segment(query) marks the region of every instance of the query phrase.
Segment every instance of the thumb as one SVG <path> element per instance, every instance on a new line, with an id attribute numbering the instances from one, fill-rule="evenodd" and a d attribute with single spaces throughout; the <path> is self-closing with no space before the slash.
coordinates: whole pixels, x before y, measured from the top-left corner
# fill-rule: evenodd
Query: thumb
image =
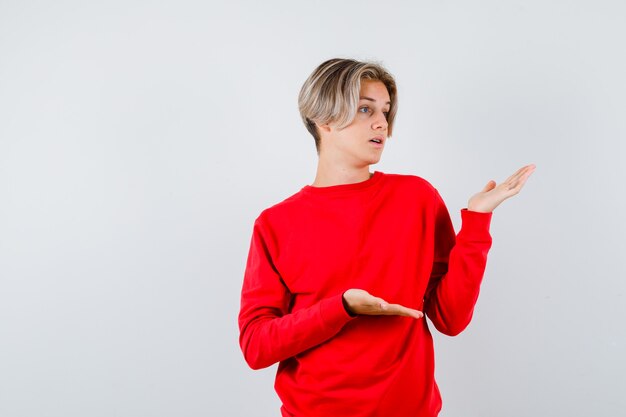
<path id="1" fill-rule="evenodd" d="M 491 190 L 496 187 L 496 183 L 494 180 L 490 180 L 483 189 L 482 192 L 487 192 Z"/>

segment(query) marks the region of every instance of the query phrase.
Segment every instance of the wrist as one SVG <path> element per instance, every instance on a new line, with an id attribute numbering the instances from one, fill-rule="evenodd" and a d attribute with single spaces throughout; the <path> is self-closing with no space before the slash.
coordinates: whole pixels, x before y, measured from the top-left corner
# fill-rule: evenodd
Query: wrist
<path id="1" fill-rule="evenodd" d="M 342 300 L 343 306 L 348 315 L 350 315 L 351 317 L 355 317 L 358 315 L 353 311 L 351 310 L 347 301 L 345 297 L 345 293 L 343 294 L 342 295 Z"/>
<path id="2" fill-rule="evenodd" d="M 488 210 L 480 208 L 473 206 L 467 205 L 469 206 L 465 209 L 468 211 L 470 211 L 482 213 L 489 213 L 493 211 L 494 210 Z"/>

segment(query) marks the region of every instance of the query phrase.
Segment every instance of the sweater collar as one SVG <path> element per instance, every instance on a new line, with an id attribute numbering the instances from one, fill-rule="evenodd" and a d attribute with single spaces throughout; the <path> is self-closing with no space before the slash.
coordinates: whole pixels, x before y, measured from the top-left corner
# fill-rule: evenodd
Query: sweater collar
<path id="1" fill-rule="evenodd" d="M 371 177 L 366 180 L 360 182 L 334 185 L 330 186 L 320 187 L 309 185 L 302 187 L 301 191 L 308 194 L 317 195 L 331 195 L 349 193 L 356 193 L 367 190 L 379 183 L 385 173 L 376 170 Z"/>

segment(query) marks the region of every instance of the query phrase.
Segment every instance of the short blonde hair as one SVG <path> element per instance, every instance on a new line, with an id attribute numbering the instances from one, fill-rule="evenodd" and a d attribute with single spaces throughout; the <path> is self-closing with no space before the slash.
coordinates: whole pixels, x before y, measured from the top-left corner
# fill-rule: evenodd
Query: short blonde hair
<path id="1" fill-rule="evenodd" d="M 321 142 L 319 132 L 315 124 L 326 124 L 335 123 L 340 130 L 347 127 L 353 120 L 357 113 L 362 79 L 382 81 L 387 88 L 390 98 L 390 109 L 387 117 L 388 127 L 388 137 L 392 134 L 394 120 L 397 112 L 397 91 L 395 79 L 382 65 L 376 62 L 363 62 L 352 59 L 334 58 L 322 63 L 312 72 L 301 88 L 298 99 L 298 104 L 301 117 L 307 129 L 315 139 L 315 145 L 319 156 Z"/>

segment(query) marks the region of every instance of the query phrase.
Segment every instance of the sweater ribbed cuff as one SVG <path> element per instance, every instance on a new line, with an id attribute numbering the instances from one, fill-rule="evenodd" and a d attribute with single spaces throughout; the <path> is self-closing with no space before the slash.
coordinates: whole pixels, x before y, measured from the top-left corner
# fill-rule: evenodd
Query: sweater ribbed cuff
<path id="1" fill-rule="evenodd" d="M 493 212 L 489 212 L 487 213 L 471 211 L 464 207 L 461 211 L 462 226 L 461 230 L 463 234 L 475 237 L 485 236 L 486 237 L 490 237 L 489 230 Z"/>
<path id="2" fill-rule="evenodd" d="M 343 293 L 325 299 L 320 302 L 320 309 L 322 318 L 324 322 L 330 325 L 337 324 L 342 325 L 357 317 L 355 316 L 350 316 L 344 307 L 343 302 Z"/>

